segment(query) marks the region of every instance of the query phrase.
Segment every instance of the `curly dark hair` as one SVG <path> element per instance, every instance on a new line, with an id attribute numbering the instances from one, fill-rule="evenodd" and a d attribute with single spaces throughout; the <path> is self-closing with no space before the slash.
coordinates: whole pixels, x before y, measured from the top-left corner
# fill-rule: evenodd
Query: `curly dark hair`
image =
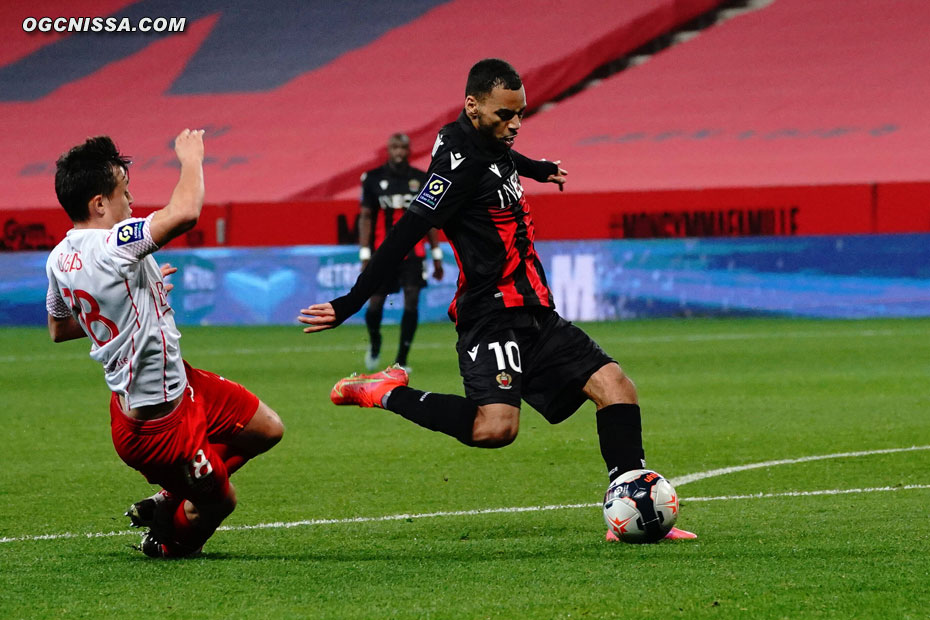
<path id="1" fill-rule="evenodd" d="M 473 65 L 469 72 L 466 84 L 466 96 L 472 96 L 477 99 L 481 99 L 489 94 L 495 87 L 500 86 L 508 90 L 519 90 L 522 86 L 522 80 L 514 68 L 506 61 L 495 58 L 488 58 L 480 61 Z"/>

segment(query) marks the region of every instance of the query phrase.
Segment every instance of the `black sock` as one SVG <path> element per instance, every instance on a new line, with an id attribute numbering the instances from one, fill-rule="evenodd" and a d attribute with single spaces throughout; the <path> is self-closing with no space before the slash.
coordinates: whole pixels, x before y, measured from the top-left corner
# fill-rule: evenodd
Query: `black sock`
<path id="1" fill-rule="evenodd" d="M 406 367 L 407 362 L 407 358 L 418 323 L 418 311 L 404 310 L 401 320 L 400 329 L 400 343 L 396 359 L 396 363 Z"/>
<path id="2" fill-rule="evenodd" d="M 387 409 L 427 429 L 444 433 L 467 445 L 472 445 L 472 432 L 477 411 L 477 406 L 467 398 L 455 395 L 425 392 L 405 386 L 401 386 L 392 390 L 385 404 Z"/>
<path id="3" fill-rule="evenodd" d="M 365 321 L 369 333 L 370 343 L 370 351 L 372 357 L 378 357 L 380 353 L 382 338 L 381 339 L 380 327 L 383 313 L 374 311 L 369 307 L 365 314 Z"/>
<path id="4" fill-rule="evenodd" d="M 638 469 L 645 467 L 645 458 L 642 441 L 640 406 L 632 404 L 613 404 L 598 410 L 596 414 L 597 428 L 602 456 L 605 462 L 610 480 L 629 470 Z"/>

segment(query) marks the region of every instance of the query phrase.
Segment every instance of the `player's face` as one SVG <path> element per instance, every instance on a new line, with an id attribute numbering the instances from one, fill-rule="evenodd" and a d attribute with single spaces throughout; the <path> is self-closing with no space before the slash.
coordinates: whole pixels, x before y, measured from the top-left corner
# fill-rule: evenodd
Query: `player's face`
<path id="1" fill-rule="evenodd" d="M 125 169 L 114 166 L 114 173 L 118 181 L 117 186 L 110 195 L 103 198 L 104 203 L 107 207 L 107 219 L 111 225 L 115 224 L 131 217 L 131 206 L 133 202 L 133 198 L 128 188 L 129 179 Z"/>
<path id="2" fill-rule="evenodd" d="M 395 138 L 388 141 L 387 148 L 388 158 L 388 162 L 392 165 L 396 166 L 401 165 L 407 162 L 410 154 L 410 147 L 408 142 Z"/>
<path id="3" fill-rule="evenodd" d="M 526 109 L 525 91 L 523 87 L 517 90 L 510 90 L 498 85 L 486 96 L 479 100 L 471 96 L 466 97 L 466 110 L 478 132 L 504 149 L 510 149 L 513 145 Z"/>

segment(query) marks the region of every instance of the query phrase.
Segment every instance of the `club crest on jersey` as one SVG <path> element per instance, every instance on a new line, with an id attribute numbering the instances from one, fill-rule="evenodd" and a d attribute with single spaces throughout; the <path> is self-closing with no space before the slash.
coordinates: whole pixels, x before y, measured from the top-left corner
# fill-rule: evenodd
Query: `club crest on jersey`
<path id="1" fill-rule="evenodd" d="M 451 181 L 442 177 L 435 173 L 433 173 L 428 180 L 424 188 L 417 196 L 416 201 L 424 205 L 434 211 L 451 185 Z"/>
<path id="2" fill-rule="evenodd" d="M 417 179 L 410 179 L 408 183 L 408 187 L 410 192 L 418 192 L 421 187 L 420 181 Z"/>
<path id="3" fill-rule="evenodd" d="M 144 221 L 137 221 L 135 222 L 120 226 L 117 231 L 117 245 L 120 246 L 145 239 L 143 231 L 144 225 Z"/>
<path id="4" fill-rule="evenodd" d="M 505 372 L 502 372 L 495 377 L 499 385 L 499 389 L 508 390 L 512 388 L 512 376 Z"/>

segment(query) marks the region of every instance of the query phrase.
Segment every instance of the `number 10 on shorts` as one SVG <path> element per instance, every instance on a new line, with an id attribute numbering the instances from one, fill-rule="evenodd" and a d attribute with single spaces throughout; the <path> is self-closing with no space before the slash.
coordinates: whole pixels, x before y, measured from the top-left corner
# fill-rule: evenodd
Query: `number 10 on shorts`
<path id="1" fill-rule="evenodd" d="M 507 365 L 505 365 L 505 355 L 507 364 L 509 364 L 509 368 L 518 373 L 522 372 L 521 368 L 520 353 L 517 343 L 513 341 L 507 341 L 503 346 L 498 342 L 492 342 L 488 344 L 488 348 L 494 353 L 499 371 L 503 371 L 507 369 Z"/>

